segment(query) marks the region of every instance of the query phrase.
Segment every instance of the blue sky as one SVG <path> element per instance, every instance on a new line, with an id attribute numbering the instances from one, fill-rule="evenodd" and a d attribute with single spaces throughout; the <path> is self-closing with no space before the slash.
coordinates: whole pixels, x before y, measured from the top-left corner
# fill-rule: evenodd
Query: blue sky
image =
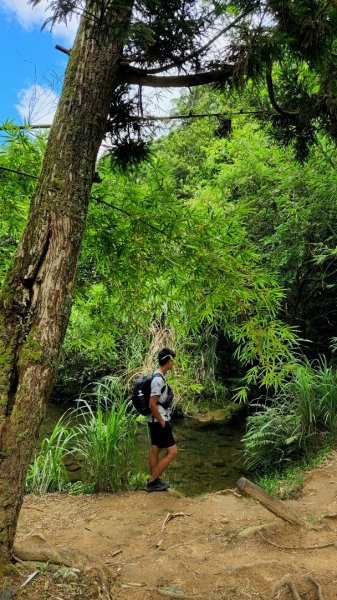
<path id="1" fill-rule="evenodd" d="M 43 0 L 34 8 L 28 4 L 28 0 L 0 0 L 0 41 L 1 75 L 2 79 L 0 89 L 0 124 L 8 119 L 18 124 L 26 122 L 33 124 L 51 124 L 61 89 L 64 72 L 68 60 L 66 55 L 55 49 L 55 45 L 59 44 L 68 48 L 72 46 L 76 33 L 78 22 L 75 17 L 67 26 L 62 23 L 55 26 L 52 32 L 45 30 L 41 32 L 41 27 L 48 14 L 48 5 L 51 0 Z M 145 95 L 144 100 L 145 111 L 149 107 L 148 112 L 152 114 L 167 114 L 170 108 L 171 100 L 178 96 L 179 90 L 165 91 L 148 90 Z"/>
<path id="2" fill-rule="evenodd" d="M 0 41 L 1 73 L 2 79 L 0 97 L 0 123 L 8 119 L 20 124 L 25 120 L 38 123 L 50 123 L 53 117 L 61 87 L 63 76 L 68 57 L 55 49 L 55 44 L 60 44 L 66 47 L 71 47 L 75 34 L 77 24 L 73 21 L 67 29 L 64 24 L 58 25 L 53 33 L 46 31 L 41 32 L 41 26 L 46 16 L 47 0 L 43 0 L 39 6 L 33 9 L 25 0 L 0 0 Z"/>

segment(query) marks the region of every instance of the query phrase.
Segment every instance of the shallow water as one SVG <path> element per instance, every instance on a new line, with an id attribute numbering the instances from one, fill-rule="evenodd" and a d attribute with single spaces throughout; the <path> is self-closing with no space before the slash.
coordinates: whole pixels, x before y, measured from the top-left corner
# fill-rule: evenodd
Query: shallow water
<path id="1" fill-rule="evenodd" d="M 237 481 L 243 473 L 243 449 L 241 441 L 242 431 L 228 424 L 217 423 L 201 424 L 193 420 L 181 419 L 173 422 L 174 434 L 178 448 L 178 456 L 166 471 L 165 480 L 185 495 L 191 496 L 234 487 Z M 143 459 L 144 469 L 147 470 L 148 441 L 146 431 L 146 423 L 140 441 L 140 448 Z"/>
<path id="2" fill-rule="evenodd" d="M 243 473 L 243 449 L 241 441 L 243 430 L 230 424 L 216 423 L 202 424 L 190 419 L 180 419 L 173 422 L 173 429 L 178 449 L 178 456 L 166 471 L 165 480 L 185 495 L 191 496 L 234 487 L 237 481 Z M 40 439 L 50 433 L 65 409 L 58 406 L 52 405 L 47 407 L 47 413 L 40 432 Z M 139 450 L 142 470 L 148 473 L 148 457 L 149 443 L 147 423 L 141 423 L 139 437 Z"/>

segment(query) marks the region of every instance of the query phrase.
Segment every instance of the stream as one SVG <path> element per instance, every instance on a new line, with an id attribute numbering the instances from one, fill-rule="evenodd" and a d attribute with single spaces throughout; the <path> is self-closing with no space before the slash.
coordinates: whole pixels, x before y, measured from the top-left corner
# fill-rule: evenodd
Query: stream
<path id="1" fill-rule="evenodd" d="M 205 424 L 192 419 L 180 419 L 173 421 L 173 429 L 178 448 L 178 456 L 168 469 L 165 475 L 165 480 L 184 495 L 192 496 L 234 487 L 237 481 L 244 473 L 243 464 L 244 460 L 241 440 L 243 429 L 228 423 L 213 422 Z M 40 439 L 49 435 L 55 424 L 63 413 L 66 408 L 50 404 L 40 432 Z M 141 470 L 148 473 L 148 455 L 149 443 L 147 429 L 147 423 L 142 423 L 139 427 L 139 434 L 138 438 Z"/>

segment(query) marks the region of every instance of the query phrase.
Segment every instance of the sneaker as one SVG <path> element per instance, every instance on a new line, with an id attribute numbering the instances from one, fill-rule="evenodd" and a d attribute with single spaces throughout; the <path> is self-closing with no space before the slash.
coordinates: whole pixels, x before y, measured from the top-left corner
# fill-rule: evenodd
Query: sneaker
<path id="1" fill-rule="evenodd" d="M 168 489 L 170 487 L 169 484 L 168 484 L 159 478 L 157 478 L 157 480 L 161 485 L 165 485 Z"/>
<path id="2" fill-rule="evenodd" d="M 169 486 L 165 483 L 158 479 L 156 479 L 152 481 L 148 480 L 145 490 L 149 492 L 159 491 L 163 491 L 167 490 Z"/>

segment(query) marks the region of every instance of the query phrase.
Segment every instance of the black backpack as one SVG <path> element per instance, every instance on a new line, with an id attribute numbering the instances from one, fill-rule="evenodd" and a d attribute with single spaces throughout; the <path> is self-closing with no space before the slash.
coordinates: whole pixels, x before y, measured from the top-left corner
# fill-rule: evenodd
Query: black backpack
<path id="1" fill-rule="evenodd" d="M 154 375 L 162 377 L 164 382 L 164 378 L 162 374 L 158 372 L 154 374 L 150 375 L 145 375 L 136 381 L 133 387 L 131 396 L 134 408 L 138 411 L 141 415 L 146 416 L 151 414 L 151 411 L 149 407 L 149 403 L 151 390 L 151 385 Z M 160 404 L 165 408 L 168 408 L 172 401 L 172 393 L 171 396 L 166 402 Z M 162 394 L 166 386 L 165 382 L 162 388 L 161 393 Z"/>

